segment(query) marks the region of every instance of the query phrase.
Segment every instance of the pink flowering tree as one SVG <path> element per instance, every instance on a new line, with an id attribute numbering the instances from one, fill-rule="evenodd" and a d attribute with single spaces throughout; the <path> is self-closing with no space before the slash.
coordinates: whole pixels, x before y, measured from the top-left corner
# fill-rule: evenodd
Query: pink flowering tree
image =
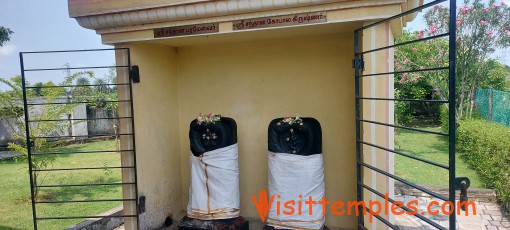
<path id="1" fill-rule="evenodd" d="M 491 55 L 499 48 L 506 48 L 510 46 L 510 9 L 505 1 L 499 2 L 492 0 L 487 3 L 480 0 L 465 0 L 457 10 L 457 41 L 457 90 L 456 94 L 457 100 L 457 119 L 467 116 L 471 117 L 473 111 L 475 92 L 477 88 L 487 85 L 489 70 L 488 65 Z M 397 48 L 395 54 L 395 70 L 400 71 L 444 67 L 449 65 L 448 52 L 448 43 L 447 38 L 436 39 Z M 420 83 L 428 83 L 433 89 L 433 99 L 448 100 L 448 71 L 427 71 L 421 72 L 399 74 L 395 77 L 396 83 L 402 85 L 396 88 L 405 88 Z M 449 14 L 449 8 L 437 5 L 425 13 L 424 18 L 428 29 L 417 31 L 413 34 L 405 34 L 401 40 L 410 40 L 443 34 L 448 32 Z"/>
<path id="2" fill-rule="evenodd" d="M 443 60 L 449 59 L 445 55 L 445 51 L 448 47 L 448 42 L 444 39 L 426 41 L 410 45 L 402 46 L 395 49 L 395 71 L 399 72 L 409 70 L 419 70 L 447 65 Z M 442 76 L 447 76 L 447 72 L 443 71 L 431 71 L 429 72 L 415 72 L 399 74 L 395 74 L 395 97 L 409 99 L 433 99 L 437 97 L 435 92 L 447 92 L 447 79 Z M 404 124 L 414 119 L 418 111 L 426 112 L 430 118 L 437 117 L 439 110 L 439 104 L 435 103 L 423 103 L 395 102 L 395 123 Z M 396 43 L 400 43 L 413 40 L 419 39 L 421 32 L 414 33 L 408 31 L 404 31 L 403 35 L 396 38 Z M 435 89 L 432 85 L 437 86 Z"/>

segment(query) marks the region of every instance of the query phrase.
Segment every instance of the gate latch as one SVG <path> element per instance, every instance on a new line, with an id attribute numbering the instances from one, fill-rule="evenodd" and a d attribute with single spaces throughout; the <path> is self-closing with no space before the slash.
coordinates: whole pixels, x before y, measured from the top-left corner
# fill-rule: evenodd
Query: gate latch
<path id="1" fill-rule="evenodd" d="M 461 210 L 465 211 L 466 207 L 466 205 L 462 205 L 463 203 L 468 201 L 468 197 L 467 190 L 470 186 L 470 182 L 469 178 L 465 177 L 458 177 L 460 178 L 455 178 L 455 188 L 456 190 L 460 190 L 460 200 L 461 204 L 460 206 Z"/>
<path id="2" fill-rule="evenodd" d="M 459 177 L 455 178 L 454 184 L 455 190 L 461 190 L 463 186 L 464 183 L 466 188 L 466 189 L 470 187 L 470 179 L 466 177 Z"/>

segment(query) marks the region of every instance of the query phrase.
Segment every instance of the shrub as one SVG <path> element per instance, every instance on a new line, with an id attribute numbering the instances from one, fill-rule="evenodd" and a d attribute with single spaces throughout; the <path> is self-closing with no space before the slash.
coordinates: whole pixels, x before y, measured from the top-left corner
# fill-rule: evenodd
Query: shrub
<path id="1" fill-rule="evenodd" d="M 449 113 L 447 108 L 443 106 L 441 106 L 440 111 L 440 118 L 441 130 L 446 133 L 450 132 L 449 131 Z"/>
<path id="2" fill-rule="evenodd" d="M 510 203 L 510 128 L 500 124 L 492 123 L 482 120 L 463 120 L 459 122 L 459 126 L 457 130 L 457 149 L 463 159 L 473 168 L 478 172 L 484 182 L 488 187 L 495 188 L 499 198 L 502 203 L 504 208 L 509 212 Z"/>

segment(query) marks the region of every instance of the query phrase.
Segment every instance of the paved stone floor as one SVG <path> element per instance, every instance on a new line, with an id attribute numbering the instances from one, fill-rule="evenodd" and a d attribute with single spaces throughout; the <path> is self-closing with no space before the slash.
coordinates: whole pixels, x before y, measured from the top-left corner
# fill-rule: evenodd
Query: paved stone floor
<path id="1" fill-rule="evenodd" d="M 461 215 L 457 215 L 457 229 L 462 230 L 505 230 L 510 229 L 510 217 L 503 215 L 498 204 L 487 202 L 476 202 L 476 215 L 472 214 L 472 210 L 470 208 L 470 215 L 466 216 L 462 213 Z M 435 230 L 436 228 L 423 221 L 416 217 L 407 215 L 395 216 L 395 223 L 402 230 Z M 434 199 L 427 197 L 420 197 L 405 195 L 397 195 L 395 199 L 406 203 L 412 200 L 418 200 L 418 205 L 419 213 L 426 212 L 428 204 Z M 434 216 L 425 214 L 426 217 L 447 228 L 449 223 L 447 215 L 436 215 Z M 250 220 L 250 229 L 262 229 L 263 225 L 260 221 L 256 221 Z M 177 220 L 172 226 L 164 229 L 167 230 L 173 230 L 177 229 Z M 438 205 L 437 207 L 431 207 L 432 211 L 441 209 Z M 114 230 L 124 230 L 123 225 Z"/>
<path id="2" fill-rule="evenodd" d="M 468 230 L 497 230 L 510 229 L 510 217 L 503 215 L 498 205 L 493 203 L 475 202 L 476 206 L 476 215 L 472 213 L 471 208 L 468 217 L 463 212 L 461 215 L 457 215 L 457 229 Z M 421 229 L 425 230 L 432 229 L 437 229 L 417 217 L 406 215 L 396 216 L 396 224 L 403 230 L 416 230 Z M 412 200 L 418 199 L 418 205 L 419 213 L 423 212 L 426 213 L 427 207 L 433 199 L 426 197 L 419 197 L 402 195 L 395 198 L 396 199 L 406 203 Z M 437 215 L 433 216 L 429 214 L 424 214 L 424 216 L 447 228 L 449 223 L 447 215 Z M 440 210 L 440 206 L 431 207 L 431 210 Z"/>

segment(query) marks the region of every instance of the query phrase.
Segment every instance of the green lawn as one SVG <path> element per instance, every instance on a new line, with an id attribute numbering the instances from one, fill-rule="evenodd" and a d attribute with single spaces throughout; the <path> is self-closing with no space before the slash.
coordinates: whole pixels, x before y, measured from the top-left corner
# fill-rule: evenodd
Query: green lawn
<path id="1" fill-rule="evenodd" d="M 0 229 L 32 229 L 32 215 L 30 198 L 28 170 L 27 163 L 22 160 L 0 161 Z M 448 145 L 447 138 L 431 134 L 426 134 L 405 130 L 398 130 L 400 134 L 396 135 L 396 149 L 425 159 L 444 164 L 448 164 Z M 396 175 L 415 183 L 423 185 L 437 185 L 446 186 L 448 182 L 448 171 L 395 154 L 395 169 Z M 75 200 L 121 198 L 121 186 L 99 186 L 97 187 L 73 187 L 44 189 L 40 190 L 40 199 L 63 200 Z M 40 184 L 64 184 L 87 183 L 120 182 L 120 170 L 105 171 L 101 170 L 88 170 L 84 171 L 48 172 L 41 174 Z M 119 202 L 95 203 L 45 204 L 37 204 L 39 217 L 52 216 L 96 215 L 121 205 Z M 60 156 L 52 167 L 57 168 L 120 166 L 120 156 L 115 153 L 98 153 L 96 154 L 76 154 Z M 84 144 L 77 144 L 64 147 L 58 151 L 112 150 L 116 149 L 114 141 L 104 141 Z M 457 176 L 468 176 L 472 181 L 471 187 L 483 188 L 483 184 L 474 170 L 470 169 L 464 161 L 457 156 Z M 62 229 L 84 220 L 69 220 L 47 221 L 39 221 L 39 229 Z M 439 128 L 427 128 L 428 130 L 439 131 Z"/>
<path id="2" fill-rule="evenodd" d="M 395 146 L 396 150 L 438 163 L 448 166 L 448 141 L 447 137 L 407 130 L 399 129 L 398 133 L 395 137 L 396 142 Z M 444 169 L 434 166 L 396 154 L 395 155 L 395 171 L 396 175 L 412 182 L 423 185 L 427 185 L 448 186 L 448 171 Z M 468 177 L 471 182 L 471 186 L 475 188 L 484 188 L 483 183 L 475 171 L 468 166 L 457 153 L 456 160 L 456 173 L 457 177 Z M 439 128 L 435 127 L 433 128 L 422 128 L 428 130 L 440 132 Z"/>
<path id="3" fill-rule="evenodd" d="M 31 208 L 29 179 L 27 163 L 21 159 L 17 161 L 13 160 L 0 161 L 0 229 L 32 229 L 32 212 Z M 87 187 L 40 188 L 39 199 L 44 200 L 80 200 L 121 198 L 121 186 L 91 186 Z M 41 172 L 39 184 L 70 184 L 116 182 L 121 182 L 120 169 L 110 170 L 85 170 L 73 171 Z M 121 202 L 102 202 L 98 203 L 39 204 L 36 205 L 38 217 L 55 216 L 71 216 L 96 215 L 121 205 Z M 109 166 L 120 166 L 120 155 L 116 153 L 96 153 L 92 154 L 69 154 L 60 156 L 51 168 L 100 167 Z M 70 145 L 57 150 L 59 151 L 111 150 L 115 150 L 115 141 L 103 141 L 91 143 Z M 69 226 L 83 221 L 83 219 L 75 219 L 71 220 L 42 220 L 38 222 L 39 229 L 63 229 Z"/>

